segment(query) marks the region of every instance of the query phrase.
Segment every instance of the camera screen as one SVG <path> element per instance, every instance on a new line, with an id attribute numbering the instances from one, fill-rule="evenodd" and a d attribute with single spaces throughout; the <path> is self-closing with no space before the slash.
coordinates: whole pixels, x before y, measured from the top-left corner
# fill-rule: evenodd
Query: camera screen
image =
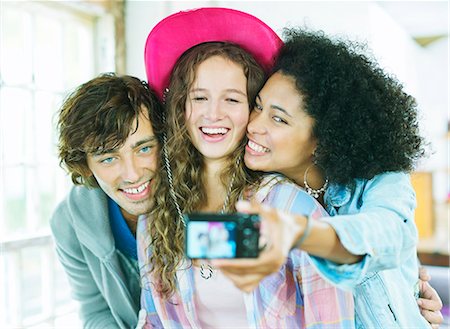
<path id="1" fill-rule="evenodd" d="M 236 258 L 236 222 L 192 221 L 188 223 L 187 238 L 187 256 L 191 258 Z"/>

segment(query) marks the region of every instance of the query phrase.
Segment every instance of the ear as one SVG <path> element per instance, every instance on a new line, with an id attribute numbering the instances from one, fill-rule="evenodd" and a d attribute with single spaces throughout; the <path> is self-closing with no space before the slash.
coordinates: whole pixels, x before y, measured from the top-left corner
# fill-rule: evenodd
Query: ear
<path id="1" fill-rule="evenodd" d="M 99 186 L 97 181 L 93 173 L 90 170 L 85 173 L 87 174 L 83 174 L 82 179 L 84 183 L 83 185 L 90 187 L 97 187 Z"/>
<path id="2" fill-rule="evenodd" d="M 88 166 L 87 166 L 80 168 L 80 175 L 84 177 L 84 178 L 88 178 L 94 175 L 93 174 L 93 173 Z"/>
<path id="3" fill-rule="evenodd" d="M 318 145 L 317 139 L 315 137 L 311 137 L 313 138 L 312 149 L 313 147 L 312 153 L 312 157 L 314 158 L 316 157 L 316 153 Z"/>
<path id="4" fill-rule="evenodd" d="M 312 152 L 312 157 L 311 155 L 312 160 L 312 164 L 317 164 L 317 158 L 316 154 L 317 146 L 315 146 Z"/>
<path id="5" fill-rule="evenodd" d="M 90 170 L 88 166 L 83 166 L 77 171 L 79 171 L 79 175 L 80 175 L 83 181 L 87 181 L 93 179 L 95 179 L 94 176 L 93 172 Z"/>

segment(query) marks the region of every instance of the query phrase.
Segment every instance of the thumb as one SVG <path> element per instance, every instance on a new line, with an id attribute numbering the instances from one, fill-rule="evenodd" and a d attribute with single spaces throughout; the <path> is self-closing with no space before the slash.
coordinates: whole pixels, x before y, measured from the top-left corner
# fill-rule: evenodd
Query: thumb
<path id="1" fill-rule="evenodd" d="M 255 201 L 250 202 L 245 200 L 239 200 L 236 204 L 236 209 L 238 212 L 250 214 L 260 214 L 262 211 L 262 206 L 258 203 Z"/>
<path id="2" fill-rule="evenodd" d="M 431 277 L 428 273 L 426 268 L 424 266 L 420 266 L 419 269 L 419 279 L 423 281 L 430 281 Z"/>

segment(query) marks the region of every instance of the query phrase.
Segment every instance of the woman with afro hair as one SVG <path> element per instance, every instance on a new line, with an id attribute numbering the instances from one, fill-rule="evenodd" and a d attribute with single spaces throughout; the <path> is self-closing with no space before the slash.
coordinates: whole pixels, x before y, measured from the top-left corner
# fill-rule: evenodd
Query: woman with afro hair
<path id="1" fill-rule="evenodd" d="M 243 290 L 250 291 L 267 275 L 276 271 L 282 263 L 282 241 L 296 241 L 291 247 L 299 247 L 308 252 L 314 265 L 326 279 L 341 288 L 351 290 L 354 296 L 356 328 L 429 328 L 429 324 L 421 315 L 416 299 L 419 288 L 416 247 L 418 236 L 414 220 L 416 200 L 408 173 L 412 170 L 416 161 L 424 155 L 424 140 L 419 134 L 415 99 L 403 91 L 400 83 L 381 69 L 368 57 L 360 53 L 362 46 L 344 41 L 331 39 L 321 33 L 295 29 L 285 29 L 285 44 L 280 53 L 272 75 L 258 94 L 247 130 L 248 141 L 245 152 L 245 163 L 252 170 L 281 173 L 302 187 L 325 207 L 331 216 L 312 221 L 307 217 L 284 213 L 255 203 L 241 202 L 237 204 L 237 211 L 259 213 L 270 228 L 270 246 L 255 260 L 215 260 L 212 265 L 220 268 Z"/>

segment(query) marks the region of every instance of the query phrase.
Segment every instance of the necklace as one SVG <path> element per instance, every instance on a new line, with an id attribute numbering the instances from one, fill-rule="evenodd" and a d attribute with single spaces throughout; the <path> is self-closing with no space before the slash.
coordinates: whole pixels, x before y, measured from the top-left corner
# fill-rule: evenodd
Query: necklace
<path id="1" fill-rule="evenodd" d="M 167 143 L 167 138 L 165 133 L 163 136 L 163 150 L 164 160 L 168 178 L 169 186 L 170 193 L 175 205 L 178 215 L 183 225 L 186 227 L 186 224 L 181 211 L 181 208 L 178 203 L 173 184 L 173 180 L 170 163 L 168 156 L 168 152 L 166 147 Z M 230 201 L 231 194 L 233 187 L 236 175 L 236 171 L 234 171 L 232 176 L 222 208 L 220 213 L 225 213 Z M 207 280 L 211 278 L 214 273 L 214 269 L 210 264 L 206 263 L 202 263 L 200 267 L 200 275 L 203 279 Z M 236 162 L 236 167 L 240 166 L 241 159 L 240 156 Z"/>
<path id="2" fill-rule="evenodd" d="M 309 166 L 306 170 L 304 174 L 304 187 L 307 193 L 312 196 L 316 199 L 327 189 L 328 185 L 328 178 L 326 178 L 324 183 L 322 187 L 318 189 L 313 189 L 312 186 L 311 188 L 307 182 L 307 174 L 311 166 Z"/>
<path id="3" fill-rule="evenodd" d="M 211 278 L 212 277 L 214 273 L 214 269 L 210 264 L 206 263 L 201 263 L 200 270 L 200 275 L 203 279 L 207 280 Z M 225 213 L 226 210 L 228 206 L 231 194 L 231 192 L 233 187 L 236 174 L 236 172 L 234 172 L 229 185 L 228 189 L 222 208 L 220 212 L 221 214 Z M 240 163 L 240 158 L 238 158 L 236 165 L 238 166 Z"/>

